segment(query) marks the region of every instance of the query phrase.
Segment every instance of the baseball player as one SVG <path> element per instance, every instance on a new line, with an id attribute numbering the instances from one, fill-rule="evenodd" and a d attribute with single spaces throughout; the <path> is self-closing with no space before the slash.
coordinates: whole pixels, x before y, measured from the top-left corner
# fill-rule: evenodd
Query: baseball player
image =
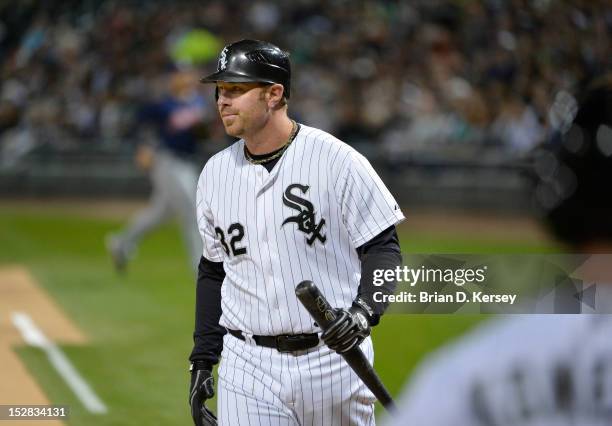
<path id="1" fill-rule="evenodd" d="M 201 81 L 216 84 L 217 106 L 227 134 L 241 139 L 209 160 L 200 175 L 197 192 L 197 219 L 204 246 L 199 272 L 196 311 L 190 402 L 194 424 L 210 424 L 215 420 L 203 403 L 214 394 L 211 371 L 220 358 L 217 413 L 221 425 L 374 425 L 373 396 L 339 354 L 359 345 L 372 363 L 374 357 L 369 328 L 377 324 L 387 305 L 373 301 L 373 292 L 393 293 L 394 284 L 373 288 L 372 268 L 394 268 L 402 263 L 395 225 L 405 218 L 398 205 L 366 159 L 349 146 L 321 130 L 295 122 L 287 114 L 290 91 L 291 72 L 288 54 L 270 43 L 254 40 L 243 40 L 227 45 L 219 54 L 217 71 Z M 337 318 L 324 335 L 295 296 L 295 285 L 306 279 L 314 281 L 328 300 L 339 309 Z"/>
<path id="2" fill-rule="evenodd" d="M 174 216 L 178 218 L 182 233 L 191 263 L 196 271 L 202 251 L 202 242 L 198 236 L 196 220 L 194 216 L 195 202 L 195 191 L 197 183 L 197 171 L 191 159 L 196 150 L 198 138 L 196 128 L 201 124 L 205 111 L 205 101 L 195 89 L 197 82 L 188 71 L 176 71 L 169 78 L 170 93 L 161 101 L 149 104 L 142 109 L 139 115 L 140 122 L 155 124 L 159 137 L 158 146 L 141 145 L 137 152 L 136 160 L 141 169 L 149 170 L 153 189 L 149 206 L 138 213 L 122 231 L 108 236 L 106 244 L 117 270 L 123 271 L 144 236 Z"/>
<path id="3" fill-rule="evenodd" d="M 612 140 L 612 74 L 594 84 L 587 92 L 568 130 L 551 150 L 554 169 L 545 171 L 537 182 L 538 194 L 546 194 L 547 221 L 554 233 L 575 252 L 590 253 L 608 253 L 605 257 L 593 256 L 581 266 L 581 276 L 598 284 L 594 310 L 581 303 L 582 314 L 566 315 L 515 315 L 499 319 L 480 327 L 459 341 L 441 350 L 424 363 L 406 389 L 399 403 L 400 415 L 384 424 L 391 426 L 410 425 L 435 426 L 600 426 L 612 424 L 612 315 L 589 315 L 612 312 L 612 268 L 609 255 L 612 251 L 612 198 L 606 185 L 612 178 L 612 158 L 609 153 Z"/>

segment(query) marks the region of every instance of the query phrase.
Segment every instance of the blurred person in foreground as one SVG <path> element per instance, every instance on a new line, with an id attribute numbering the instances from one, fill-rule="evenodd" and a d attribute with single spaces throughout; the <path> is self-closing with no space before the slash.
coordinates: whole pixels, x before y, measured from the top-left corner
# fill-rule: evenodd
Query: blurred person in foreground
<path id="1" fill-rule="evenodd" d="M 582 304 L 581 315 L 513 315 L 491 321 L 434 354 L 420 366 L 405 390 L 398 404 L 400 411 L 396 417 L 387 419 L 386 425 L 453 426 L 566 426 L 600 426 L 612 424 L 612 315 L 587 315 L 591 313 L 612 313 L 612 288 L 610 256 L 602 255 L 612 253 L 612 199 L 608 185 L 612 178 L 612 76 L 608 75 L 592 84 L 586 92 L 572 121 L 558 143 L 549 147 L 548 155 L 552 155 L 554 171 L 540 174 L 536 192 L 547 212 L 547 222 L 551 229 L 568 247 L 568 252 L 595 253 L 580 269 L 585 281 L 598 284 L 594 310 Z"/>
<path id="2" fill-rule="evenodd" d="M 205 115 L 205 100 L 198 90 L 198 79 L 193 73 L 185 71 L 176 71 L 170 75 L 168 95 L 159 101 L 146 105 L 139 113 L 140 124 L 152 124 L 158 134 L 154 144 L 141 144 L 137 150 L 135 160 L 140 169 L 149 172 L 152 185 L 152 192 L 148 206 L 137 214 L 122 231 L 108 236 L 106 242 L 108 250 L 118 271 L 123 272 L 142 238 L 175 215 L 178 220 L 192 267 L 196 271 L 202 251 L 202 245 L 197 226 L 195 213 L 198 172 L 193 161 L 201 131 L 202 121 Z"/>

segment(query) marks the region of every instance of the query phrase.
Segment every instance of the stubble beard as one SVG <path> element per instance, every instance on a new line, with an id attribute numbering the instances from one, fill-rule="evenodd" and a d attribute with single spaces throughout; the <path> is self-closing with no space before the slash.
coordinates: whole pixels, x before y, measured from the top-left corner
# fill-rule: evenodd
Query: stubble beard
<path id="1" fill-rule="evenodd" d="M 244 130 L 241 125 L 237 122 L 239 117 L 237 116 L 228 120 L 228 119 L 222 120 L 226 132 L 229 136 L 236 137 L 241 137 L 241 136 L 244 132 Z"/>

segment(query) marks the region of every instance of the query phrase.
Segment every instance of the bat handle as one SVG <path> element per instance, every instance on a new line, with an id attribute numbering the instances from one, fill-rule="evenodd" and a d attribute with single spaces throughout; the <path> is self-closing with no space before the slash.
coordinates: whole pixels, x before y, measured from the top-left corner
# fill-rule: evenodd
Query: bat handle
<path id="1" fill-rule="evenodd" d="M 301 302 L 303 306 L 307 309 L 311 316 L 317 323 L 322 330 L 326 330 L 329 325 L 336 319 L 336 313 L 333 307 L 329 304 L 324 296 L 312 281 L 305 280 L 298 284 L 295 289 L 296 295 Z"/>

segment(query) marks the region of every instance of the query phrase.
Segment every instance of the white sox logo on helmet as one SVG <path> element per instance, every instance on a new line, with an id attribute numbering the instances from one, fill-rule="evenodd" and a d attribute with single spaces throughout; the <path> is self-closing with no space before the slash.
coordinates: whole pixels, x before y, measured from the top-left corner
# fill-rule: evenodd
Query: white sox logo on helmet
<path id="1" fill-rule="evenodd" d="M 226 46 L 222 51 L 219 57 L 218 66 L 218 71 L 222 71 L 226 69 L 227 65 L 227 53 L 228 49 Z"/>

